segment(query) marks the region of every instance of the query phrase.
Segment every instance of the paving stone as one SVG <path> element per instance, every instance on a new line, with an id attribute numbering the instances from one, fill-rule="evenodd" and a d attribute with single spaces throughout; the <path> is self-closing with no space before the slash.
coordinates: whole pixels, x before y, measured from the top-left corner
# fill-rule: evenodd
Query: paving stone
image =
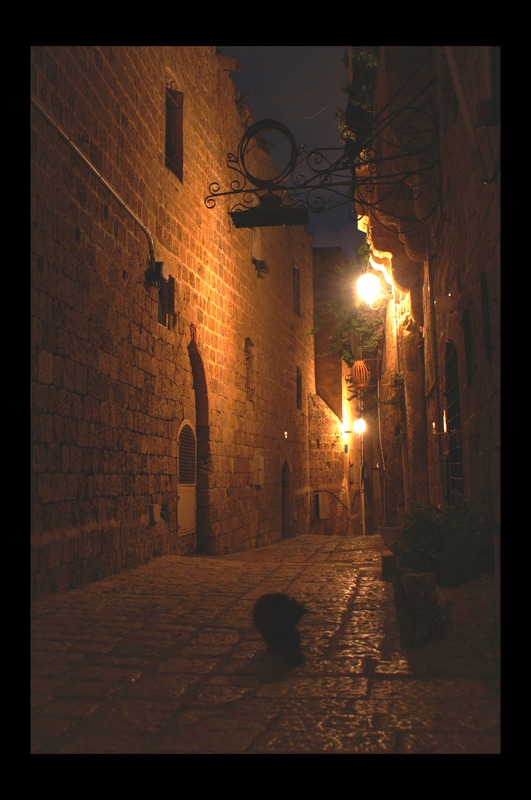
<path id="1" fill-rule="evenodd" d="M 340 753 L 345 754 L 500 753 L 499 660 L 482 640 L 467 643 L 463 628 L 447 641 L 412 650 L 402 649 L 397 628 L 392 584 L 381 577 L 383 543 L 380 537 L 337 537 L 308 535 L 263 548 L 216 558 L 163 556 L 149 563 L 83 587 L 40 598 L 32 603 L 32 754 L 191 754 Z M 305 663 L 294 668 L 266 652 L 262 639 L 252 626 L 251 613 L 256 598 L 269 591 L 285 592 L 308 605 L 310 612 L 299 624 Z"/>

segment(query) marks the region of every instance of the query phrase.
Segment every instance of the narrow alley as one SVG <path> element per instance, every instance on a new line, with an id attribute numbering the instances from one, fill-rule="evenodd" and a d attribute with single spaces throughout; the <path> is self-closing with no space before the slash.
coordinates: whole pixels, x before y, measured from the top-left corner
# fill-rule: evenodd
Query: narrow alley
<path id="1" fill-rule="evenodd" d="M 32 754 L 499 754 L 499 657 L 471 641 L 461 641 L 458 629 L 450 640 L 406 652 L 401 647 L 396 621 L 392 581 L 382 579 L 382 537 L 340 537 L 305 535 L 265 547 L 217 557 L 167 555 L 89 585 L 40 598 L 32 603 Z M 305 664 L 288 668 L 278 656 L 269 655 L 250 618 L 255 599 L 267 592 L 286 592 L 307 606 L 309 612 L 299 623 Z"/>

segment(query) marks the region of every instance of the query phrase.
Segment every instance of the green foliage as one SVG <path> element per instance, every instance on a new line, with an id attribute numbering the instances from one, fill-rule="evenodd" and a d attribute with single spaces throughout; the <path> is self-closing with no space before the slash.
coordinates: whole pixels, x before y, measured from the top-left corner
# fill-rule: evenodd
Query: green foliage
<path id="1" fill-rule="evenodd" d="M 330 337 L 330 344 L 326 351 L 318 355 L 339 355 L 350 368 L 356 360 L 361 360 L 365 354 L 375 351 L 381 344 L 384 338 L 385 324 L 384 314 L 369 308 L 351 309 L 347 311 L 343 310 L 333 303 L 328 303 L 318 314 L 334 314 L 337 320 L 335 331 Z M 358 348 L 353 348 L 353 343 L 356 339 L 358 343 Z"/>
<path id="2" fill-rule="evenodd" d="M 344 87 L 344 91 L 347 93 L 349 105 L 360 106 L 366 110 L 371 110 L 376 78 L 376 69 L 378 65 L 377 47 L 371 46 L 358 46 L 352 48 L 352 82 Z M 345 60 L 346 67 L 348 65 L 348 58 L 346 55 Z"/>
<path id="3" fill-rule="evenodd" d="M 343 88 L 348 96 L 347 106 L 345 110 L 338 109 L 336 114 L 337 122 L 341 138 L 345 141 L 345 153 L 354 163 L 358 158 L 365 143 L 370 136 L 372 128 L 372 111 L 376 81 L 376 70 L 378 63 L 377 48 L 370 46 L 358 46 L 352 48 L 352 81 Z"/>
<path id="4" fill-rule="evenodd" d="M 339 355 L 349 367 L 356 361 L 373 352 L 383 343 L 385 332 L 385 308 L 375 309 L 369 307 L 351 308 L 346 308 L 343 302 L 331 301 L 314 314 L 314 322 L 313 335 L 318 331 L 321 320 L 334 316 L 336 320 L 334 331 L 329 338 L 330 343 L 325 351 L 318 353 L 318 356 Z M 347 272 L 345 283 L 349 283 L 363 268 L 366 264 L 370 253 L 370 248 L 365 242 L 358 250 L 359 259 L 351 262 L 347 268 L 338 267 L 338 272 Z"/>
<path id="5" fill-rule="evenodd" d="M 472 501 L 459 498 L 450 506 L 440 509 L 432 505 L 415 505 L 407 516 L 400 535 L 393 545 L 393 549 L 401 566 L 416 572 L 434 572 L 439 585 L 448 587 L 459 586 L 485 573 L 492 574 L 494 567 L 493 538 L 493 528 L 487 505 L 482 499 Z"/>

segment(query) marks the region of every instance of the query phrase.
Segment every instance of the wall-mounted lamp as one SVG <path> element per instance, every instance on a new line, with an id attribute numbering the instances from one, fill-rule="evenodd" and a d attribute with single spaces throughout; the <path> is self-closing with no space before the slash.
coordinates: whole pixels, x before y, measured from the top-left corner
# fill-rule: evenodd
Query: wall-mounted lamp
<path id="1" fill-rule="evenodd" d="M 375 274 L 371 273 L 364 273 L 356 280 L 356 290 L 361 299 L 370 305 L 380 296 L 380 282 Z"/>
<path id="2" fill-rule="evenodd" d="M 360 417 L 354 421 L 353 427 L 355 433 L 362 434 L 366 429 L 366 422 L 364 418 Z"/>
<path id="3" fill-rule="evenodd" d="M 356 291 L 361 300 L 371 306 L 378 300 L 387 301 L 394 298 L 394 288 L 391 282 L 390 284 L 391 292 L 386 294 L 382 294 L 382 285 L 380 279 L 373 273 L 364 273 L 356 280 Z"/>

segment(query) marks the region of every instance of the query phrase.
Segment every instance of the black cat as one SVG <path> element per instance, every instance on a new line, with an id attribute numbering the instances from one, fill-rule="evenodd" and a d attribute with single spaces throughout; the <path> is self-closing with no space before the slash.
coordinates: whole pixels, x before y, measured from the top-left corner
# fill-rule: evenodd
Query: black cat
<path id="1" fill-rule="evenodd" d="M 300 636 L 296 626 L 302 616 L 308 613 L 306 607 L 282 592 L 262 595 L 256 602 L 253 611 L 253 623 L 256 629 L 261 633 L 268 650 L 271 654 L 280 654 L 289 665 L 299 665 L 305 662 L 300 646 Z"/>

